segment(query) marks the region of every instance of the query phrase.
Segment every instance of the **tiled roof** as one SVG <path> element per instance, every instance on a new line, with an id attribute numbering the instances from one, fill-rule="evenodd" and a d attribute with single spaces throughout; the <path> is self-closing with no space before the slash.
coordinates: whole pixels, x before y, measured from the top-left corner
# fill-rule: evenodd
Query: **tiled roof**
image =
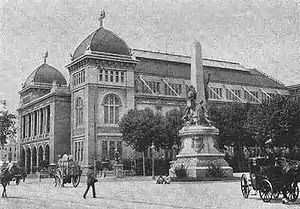
<path id="1" fill-rule="evenodd" d="M 46 63 L 43 63 L 42 65 L 37 68 L 29 75 L 24 84 L 23 88 L 24 88 L 31 85 L 38 84 L 52 84 L 54 80 L 56 83 L 62 85 L 66 85 L 67 83 L 65 77 L 55 68 L 51 66 Z"/>
<path id="2" fill-rule="evenodd" d="M 99 28 L 84 39 L 76 49 L 73 55 L 74 60 L 84 54 L 88 47 L 89 47 L 91 51 L 108 53 L 122 55 L 126 55 L 130 56 L 131 54 L 130 48 L 128 46 L 124 40 L 123 40 L 118 36 L 112 32 L 108 30 L 103 28 Z"/>
<path id="3" fill-rule="evenodd" d="M 275 88 L 286 89 L 286 87 L 280 82 L 276 80 L 256 69 L 248 69 L 237 63 L 232 62 L 209 59 L 203 59 L 204 71 L 211 74 L 210 78 L 211 82 L 220 83 L 233 84 L 244 85 L 257 86 L 267 88 Z M 190 66 L 191 58 L 187 56 L 173 55 L 169 56 L 169 54 L 157 53 L 153 53 L 156 55 L 151 57 L 150 58 L 149 54 L 154 52 L 145 51 L 145 57 L 142 50 L 133 50 L 134 54 L 141 62 L 136 68 L 137 72 L 145 74 L 154 75 L 165 77 L 175 77 L 179 78 L 190 79 Z"/>

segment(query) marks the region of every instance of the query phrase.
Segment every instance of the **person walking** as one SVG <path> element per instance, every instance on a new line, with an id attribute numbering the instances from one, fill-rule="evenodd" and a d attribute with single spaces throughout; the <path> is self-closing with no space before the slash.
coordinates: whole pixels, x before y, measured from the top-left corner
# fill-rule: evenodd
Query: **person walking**
<path id="1" fill-rule="evenodd" d="M 92 187 L 93 197 L 94 198 L 96 198 L 95 186 L 95 182 L 97 182 L 97 179 L 95 178 L 93 168 L 94 170 L 94 166 L 90 166 L 87 174 L 87 188 L 83 196 L 84 199 L 86 199 L 86 196 L 90 188 L 91 187 Z"/>

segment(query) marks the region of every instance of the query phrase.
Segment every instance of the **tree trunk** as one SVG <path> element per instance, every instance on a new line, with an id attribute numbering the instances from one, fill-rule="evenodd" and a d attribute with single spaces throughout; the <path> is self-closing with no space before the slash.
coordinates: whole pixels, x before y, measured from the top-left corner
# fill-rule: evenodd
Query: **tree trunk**
<path id="1" fill-rule="evenodd" d="M 236 153 L 237 167 L 237 168 L 240 173 L 242 169 L 242 165 L 241 163 L 242 157 L 240 148 L 241 148 L 239 140 L 237 140 L 236 147 Z"/>
<path id="2" fill-rule="evenodd" d="M 146 176 L 145 161 L 145 151 L 142 152 L 143 162 L 143 176 Z"/>

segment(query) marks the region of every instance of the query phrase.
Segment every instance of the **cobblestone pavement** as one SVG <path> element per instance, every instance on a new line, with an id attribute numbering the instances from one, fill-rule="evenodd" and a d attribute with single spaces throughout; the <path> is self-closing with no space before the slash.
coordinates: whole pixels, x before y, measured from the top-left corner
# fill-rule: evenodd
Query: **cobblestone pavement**
<path id="1" fill-rule="evenodd" d="M 47 208 L 63 209 L 96 208 L 98 209 L 107 208 L 150 209 L 158 208 L 161 209 L 169 209 L 173 208 L 178 209 L 188 209 L 205 208 L 209 209 L 218 208 L 227 209 L 240 208 L 238 209 L 250 208 L 261 209 L 300 208 L 300 198 L 294 203 L 286 205 L 282 204 L 280 199 L 271 201 L 271 203 L 264 203 L 257 194 L 256 196 L 250 194 L 249 199 L 244 199 L 240 191 L 240 184 L 238 181 L 230 182 L 204 182 L 182 183 L 172 183 L 169 185 L 158 185 L 151 181 L 100 181 L 96 185 L 97 198 L 93 199 L 90 190 L 86 200 L 82 196 L 85 190 L 85 184 L 81 183 L 77 188 L 73 188 L 71 185 L 67 185 L 63 188 L 54 187 L 53 182 L 45 178 L 40 184 L 37 180 L 29 180 L 24 183 L 22 181 L 18 187 L 13 181 L 7 189 L 7 194 L 9 198 L 4 199 L 0 198 L 0 209 L 12 209 L 25 208 L 36 209 Z"/>

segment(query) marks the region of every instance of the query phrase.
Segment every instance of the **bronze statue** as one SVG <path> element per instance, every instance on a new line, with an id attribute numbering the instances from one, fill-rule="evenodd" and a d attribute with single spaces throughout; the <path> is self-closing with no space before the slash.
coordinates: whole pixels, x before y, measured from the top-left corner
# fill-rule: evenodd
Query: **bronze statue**
<path id="1" fill-rule="evenodd" d="M 199 104 L 197 104 L 197 93 L 194 87 L 192 86 L 190 86 L 187 95 L 187 105 L 184 111 L 184 115 L 185 114 L 182 119 L 185 121 L 185 126 L 194 125 L 198 125 L 211 126 L 212 124 L 212 122 L 208 119 L 208 115 L 206 107 L 204 102 L 202 101 L 204 100 L 200 100 Z M 206 83 L 206 87 L 208 85 L 209 79 L 208 80 Z"/>
<path id="2" fill-rule="evenodd" d="M 190 88 L 189 89 L 187 95 L 187 104 L 185 109 L 184 112 L 183 120 L 186 122 L 186 125 L 191 125 L 195 124 L 194 117 L 196 110 L 196 105 L 197 93 L 194 87 L 192 85 L 188 87 Z"/>

